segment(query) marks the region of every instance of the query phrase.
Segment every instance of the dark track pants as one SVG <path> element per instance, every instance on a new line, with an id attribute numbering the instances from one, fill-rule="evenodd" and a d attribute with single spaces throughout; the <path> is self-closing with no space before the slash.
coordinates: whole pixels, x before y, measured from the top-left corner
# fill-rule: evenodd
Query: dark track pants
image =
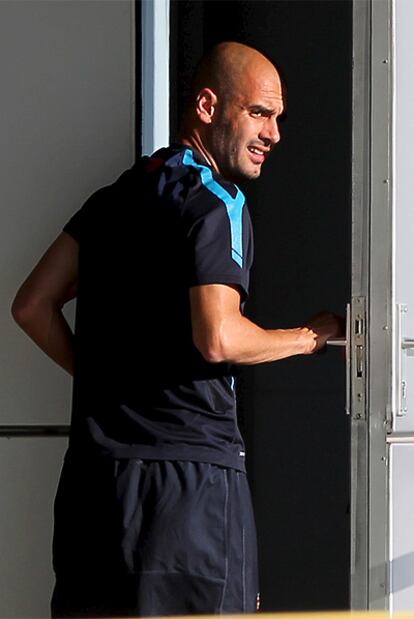
<path id="1" fill-rule="evenodd" d="M 53 558 L 56 580 L 52 601 L 52 617 L 135 616 L 255 612 L 258 589 L 255 528 L 248 485 L 245 473 L 209 464 L 190 462 L 99 459 L 95 461 L 76 462 L 66 457 L 55 502 L 55 526 L 53 546 Z"/>

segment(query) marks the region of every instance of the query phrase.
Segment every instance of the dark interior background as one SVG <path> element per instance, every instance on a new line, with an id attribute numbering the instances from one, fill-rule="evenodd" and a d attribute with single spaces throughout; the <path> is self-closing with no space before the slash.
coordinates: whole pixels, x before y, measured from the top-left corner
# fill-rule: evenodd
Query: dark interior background
<path id="1" fill-rule="evenodd" d="M 202 53 L 221 40 L 234 40 L 252 45 L 273 58 L 282 69 L 288 91 L 287 118 L 282 126 L 282 140 L 263 170 L 261 179 L 244 186 L 255 230 L 255 259 L 250 300 L 246 313 L 264 328 L 302 326 L 313 314 L 326 309 L 343 315 L 350 295 L 352 9 L 352 0 L 278 0 L 258 1 L 172 0 L 171 31 L 171 117 L 172 139 L 176 138 L 178 123 L 191 74 Z M 248 465 L 258 527 L 263 611 L 329 609 L 349 608 L 350 539 L 349 504 L 349 420 L 344 413 L 345 373 L 342 349 L 334 348 L 315 356 L 291 358 L 280 362 L 243 369 L 239 385 L 240 419 L 248 449 Z"/>

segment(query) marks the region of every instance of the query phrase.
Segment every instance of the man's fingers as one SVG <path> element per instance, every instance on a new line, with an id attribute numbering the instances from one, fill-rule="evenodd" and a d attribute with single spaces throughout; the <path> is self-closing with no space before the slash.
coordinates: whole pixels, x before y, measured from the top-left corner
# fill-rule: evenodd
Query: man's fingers
<path id="1" fill-rule="evenodd" d="M 345 333 L 345 319 L 332 313 L 325 312 L 317 315 L 309 321 L 307 327 L 316 332 L 319 337 L 324 337 L 325 335 L 327 340 L 330 337 L 339 337 Z"/>

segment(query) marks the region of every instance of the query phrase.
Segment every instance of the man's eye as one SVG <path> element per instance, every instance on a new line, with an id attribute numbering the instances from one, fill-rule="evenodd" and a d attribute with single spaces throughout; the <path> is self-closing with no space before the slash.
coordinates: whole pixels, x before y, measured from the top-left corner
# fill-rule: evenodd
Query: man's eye
<path id="1" fill-rule="evenodd" d="M 261 117 L 263 116 L 263 112 L 261 111 L 252 111 L 251 114 L 253 117 Z"/>

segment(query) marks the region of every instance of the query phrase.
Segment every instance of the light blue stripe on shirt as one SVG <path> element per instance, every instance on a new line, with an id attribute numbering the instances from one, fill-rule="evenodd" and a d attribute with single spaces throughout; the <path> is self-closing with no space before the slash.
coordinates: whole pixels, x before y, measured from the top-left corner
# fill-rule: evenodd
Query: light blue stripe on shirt
<path id="1" fill-rule="evenodd" d="M 183 160 L 184 165 L 188 165 L 193 167 L 200 171 L 201 180 L 203 184 L 208 190 L 219 198 L 225 205 L 230 223 L 231 235 L 232 258 L 241 268 L 243 263 L 243 238 L 242 223 L 243 209 L 245 202 L 245 198 L 243 194 L 236 185 L 237 194 L 234 199 L 218 182 L 214 180 L 211 169 L 195 161 L 191 150 L 186 149 L 184 153 Z"/>

